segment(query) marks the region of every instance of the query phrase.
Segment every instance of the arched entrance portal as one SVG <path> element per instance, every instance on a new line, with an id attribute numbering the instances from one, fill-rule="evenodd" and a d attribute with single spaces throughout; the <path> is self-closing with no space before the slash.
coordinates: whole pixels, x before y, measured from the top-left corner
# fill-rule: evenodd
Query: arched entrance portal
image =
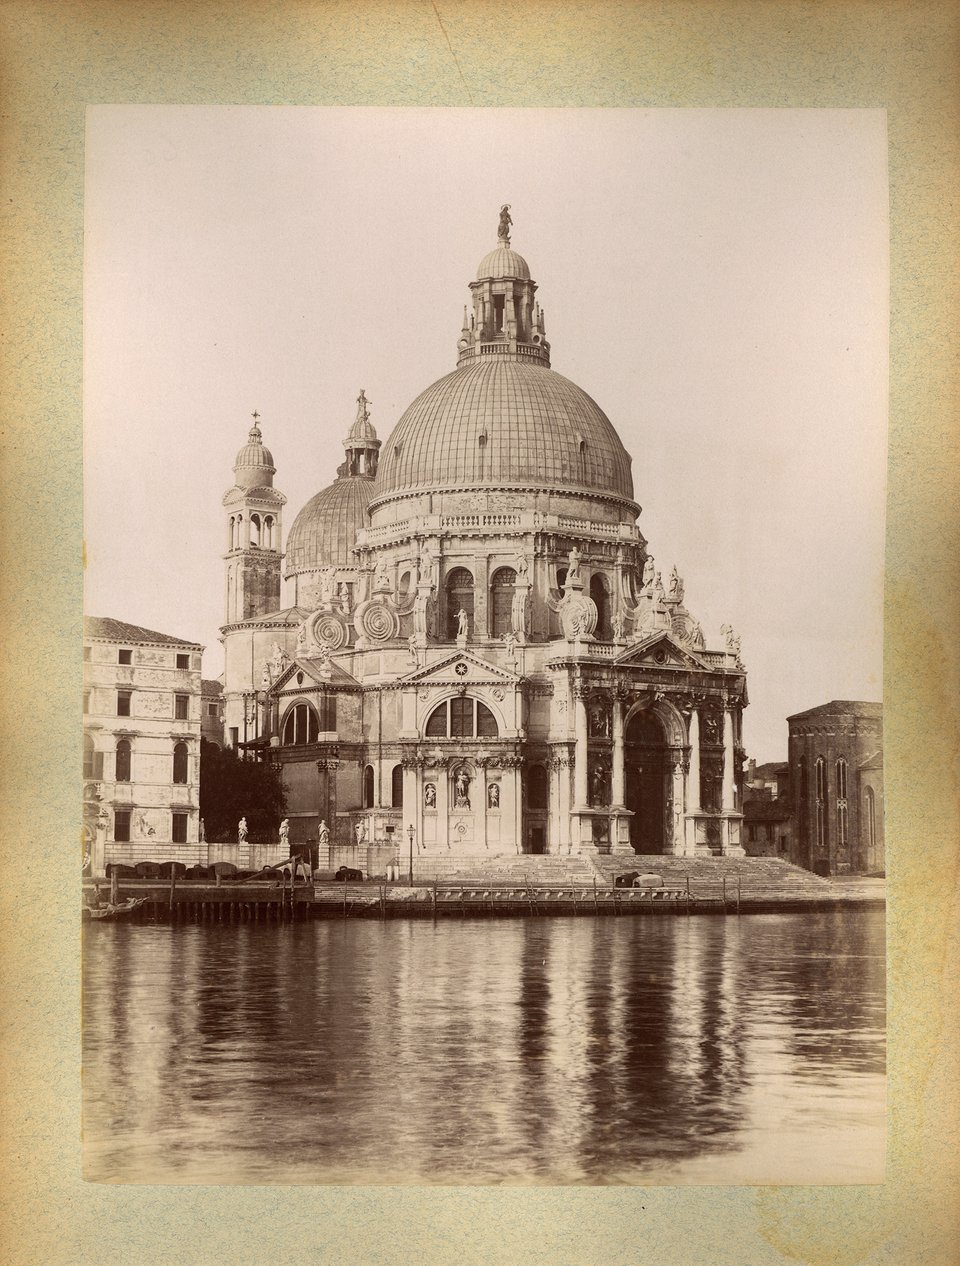
<path id="1" fill-rule="evenodd" d="M 624 786 L 626 807 L 634 814 L 630 821 L 630 841 L 635 852 L 642 854 L 660 854 L 666 851 L 665 827 L 668 765 L 666 759 L 666 742 L 664 730 L 657 716 L 650 709 L 636 713 L 629 721 L 625 731 Z"/>

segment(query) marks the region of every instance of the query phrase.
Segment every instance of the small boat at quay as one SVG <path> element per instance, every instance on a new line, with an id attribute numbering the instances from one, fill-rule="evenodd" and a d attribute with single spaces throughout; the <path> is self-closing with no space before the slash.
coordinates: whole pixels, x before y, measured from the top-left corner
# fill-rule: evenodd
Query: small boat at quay
<path id="1" fill-rule="evenodd" d="M 84 917 L 96 920 L 117 920 L 127 917 L 144 904 L 146 898 L 138 898 L 132 897 L 120 902 L 105 902 L 94 905 L 85 905 L 84 910 Z"/>

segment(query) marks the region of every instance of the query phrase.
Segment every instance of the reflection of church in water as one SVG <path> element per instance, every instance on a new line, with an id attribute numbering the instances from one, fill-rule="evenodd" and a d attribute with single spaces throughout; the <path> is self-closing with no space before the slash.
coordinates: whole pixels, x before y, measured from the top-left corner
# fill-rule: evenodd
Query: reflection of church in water
<path id="1" fill-rule="evenodd" d="M 335 483 L 316 494 L 297 515 L 281 553 L 282 494 L 273 487 L 275 468 L 256 421 L 234 467 L 236 482 L 226 496 L 225 726 L 232 744 L 282 764 L 293 843 L 331 840 L 406 850 L 411 826 L 418 854 L 437 857 L 596 851 L 687 854 L 740 852 L 741 713 L 747 696 L 737 638 L 725 627 L 725 646 L 707 650 L 701 626 L 685 606 L 684 584 L 675 567 L 665 583 L 638 527 L 629 457 L 608 418 L 581 389 L 551 369 L 545 323 L 526 261 L 510 247 L 508 214 L 504 208 L 496 247 L 479 264 L 457 346 L 457 369 L 427 388 L 407 409 L 384 444 L 377 437 L 363 391 Z M 281 561 L 292 604 L 280 610 Z"/>

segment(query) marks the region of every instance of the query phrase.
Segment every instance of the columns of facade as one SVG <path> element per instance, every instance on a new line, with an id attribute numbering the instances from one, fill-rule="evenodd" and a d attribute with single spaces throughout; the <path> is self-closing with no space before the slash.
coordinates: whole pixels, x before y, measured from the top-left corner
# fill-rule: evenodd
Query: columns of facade
<path id="1" fill-rule="evenodd" d="M 477 760 L 479 792 L 479 809 L 481 842 L 485 851 L 489 848 L 488 841 L 487 814 L 488 794 L 487 760 Z"/>
<path id="2" fill-rule="evenodd" d="M 574 808 L 585 808 L 588 804 L 588 724 L 585 692 L 579 688 L 574 688 L 575 734 Z"/>
<path id="3" fill-rule="evenodd" d="M 701 807 L 700 754 L 699 717 L 697 709 L 692 708 L 689 726 L 689 744 L 690 752 L 686 794 L 686 810 L 688 814 L 700 813 Z"/>
<path id="4" fill-rule="evenodd" d="M 437 797 L 437 848 L 449 849 L 449 790 L 450 774 L 445 763 L 440 765 L 437 771 L 436 787 Z"/>
<path id="5" fill-rule="evenodd" d="M 570 779 L 569 756 L 565 753 L 558 758 L 559 767 L 557 771 L 558 785 L 559 825 L 559 845 L 560 851 L 569 853 L 571 849 L 570 820 L 571 805 L 570 800 Z"/>
<path id="6" fill-rule="evenodd" d="M 624 709 L 623 698 L 616 693 L 613 700 L 612 721 L 612 769 L 611 800 L 612 808 L 616 809 L 624 807 Z"/>
<path id="7" fill-rule="evenodd" d="M 415 844 L 419 847 L 423 845 L 422 828 L 422 794 L 418 769 L 413 764 L 403 763 L 403 801 L 401 851 L 409 845 L 409 827 L 413 827 L 416 833 Z"/>
<path id="8" fill-rule="evenodd" d="M 519 854 L 524 852 L 522 787 L 521 780 L 522 769 L 520 760 L 517 759 L 513 769 L 514 815 L 514 834 L 516 845 L 516 852 Z"/>
<path id="9" fill-rule="evenodd" d="M 474 558 L 474 611 L 473 626 L 470 630 L 471 637 L 475 640 L 491 637 L 489 597 L 489 556 L 477 554 Z"/>
<path id="10" fill-rule="evenodd" d="M 243 523 L 243 531 L 244 549 L 249 550 L 250 546 L 250 512 L 244 514 L 242 521 Z"/>
<path id="11" fill-rule="evenodd" d="M 735 811 L 734 781 L 734 764 L 735 758 L 733 732 L 733 717 L 732 710 L 725 706 L 723 724 L 723 770 L 722 793 L 722 809 L 724 813 Z"/>
<path id="12" fill-rule="evenodd" d="M 684 782 L 684 756 L 682 748 L 670 749 L 669 756 L 672 775 L 670 829 L 671 837 L 669 845 L 671 852 L 675 855 L 682 855 L 687 851 L 685 839 L 684 798 L 685 793 Z"/>

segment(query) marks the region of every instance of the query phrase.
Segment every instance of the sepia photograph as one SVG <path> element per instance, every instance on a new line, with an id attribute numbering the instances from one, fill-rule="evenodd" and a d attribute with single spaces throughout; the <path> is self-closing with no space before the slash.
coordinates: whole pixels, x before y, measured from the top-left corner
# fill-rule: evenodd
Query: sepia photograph
<path id="1" fill-rule="evenodd" d="M 456 109 L 91 105 L 86 114 L 84 256 L 84 475 L 82 1128 L 84 1177 L 112 1184 L 839 1185 L 883 1182 L 886 1138 L 885 903 L 882 652 L 888 369 L 889 227 L 886 114 L 878 109 Z"/>

